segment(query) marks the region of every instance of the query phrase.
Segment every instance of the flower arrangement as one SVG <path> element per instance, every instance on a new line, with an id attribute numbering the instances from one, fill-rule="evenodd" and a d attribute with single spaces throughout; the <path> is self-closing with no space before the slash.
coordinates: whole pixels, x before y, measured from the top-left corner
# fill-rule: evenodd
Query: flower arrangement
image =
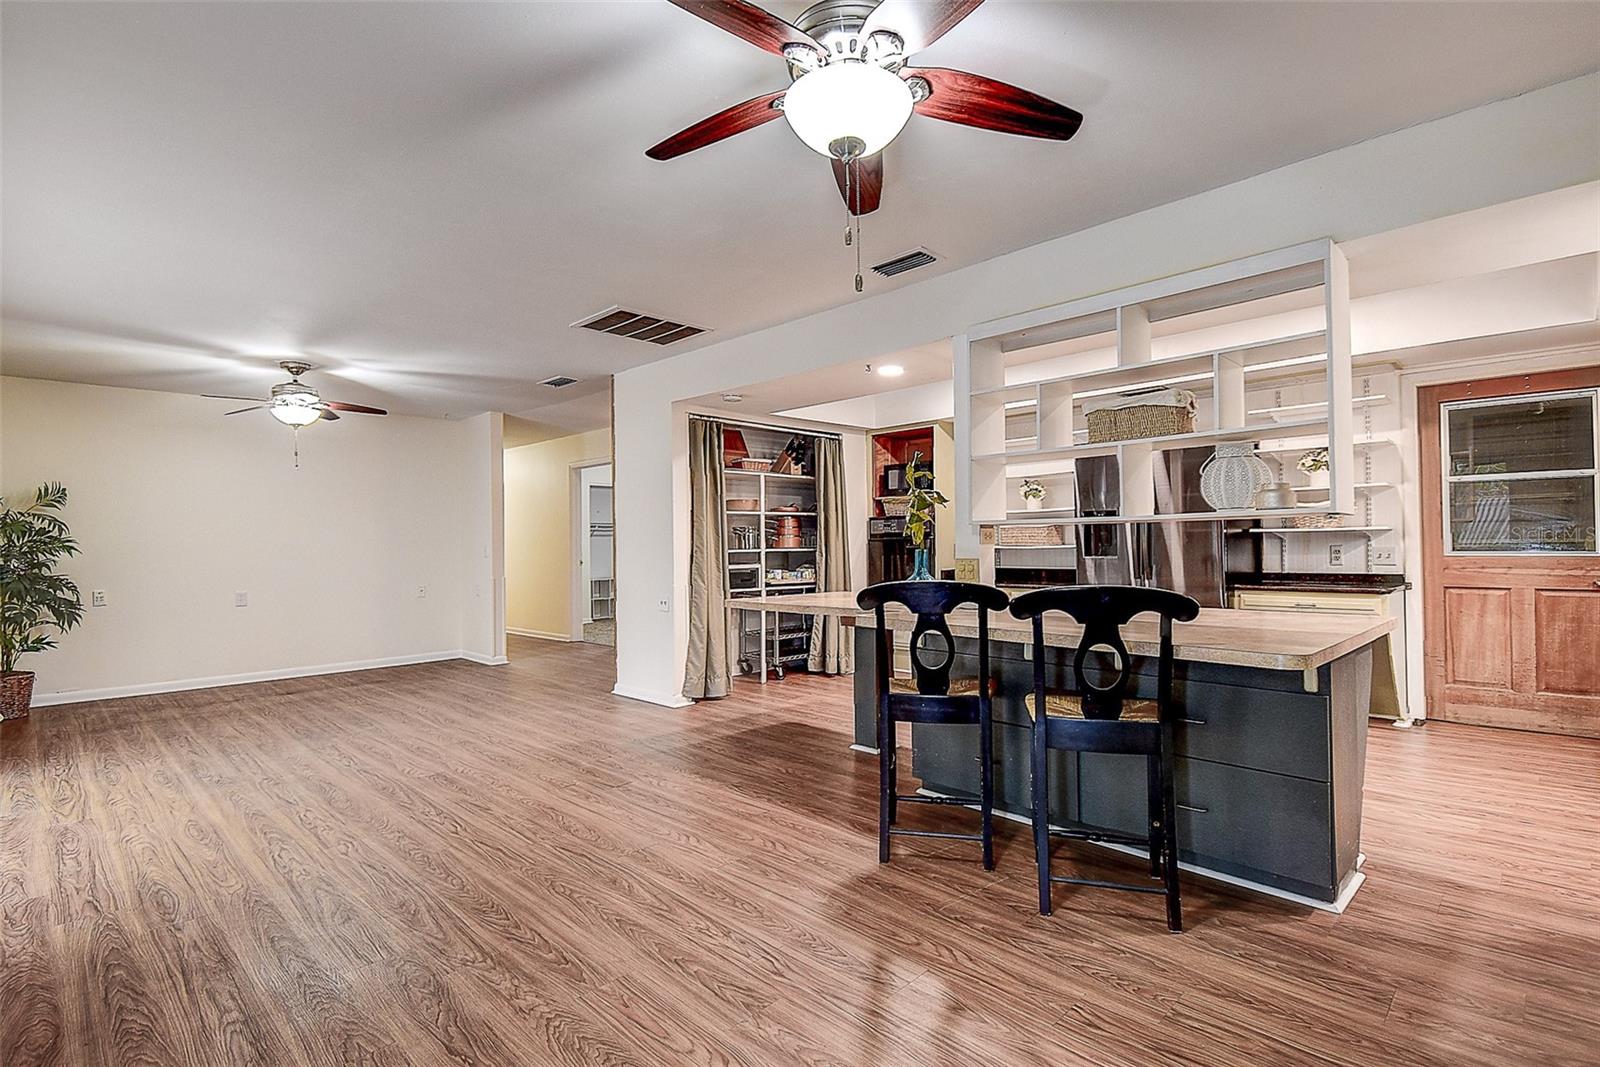
<path id="1" fill-rule="evenodd" d="M 1019 490 L 1021 498 L 1025 501 L 1042 501 L 1046 494 L 1046 488 L 1042 482 L 1032 479 L 1023 479 Z"/>
<path id="2" fill-rule="evenodd" d="M 1298 469 L 1307 474 L 1315 474 L 1329 470 L 1330 465 L 1328 448 L 1318 448 L 1303 453 L 1297 463 Z"/>

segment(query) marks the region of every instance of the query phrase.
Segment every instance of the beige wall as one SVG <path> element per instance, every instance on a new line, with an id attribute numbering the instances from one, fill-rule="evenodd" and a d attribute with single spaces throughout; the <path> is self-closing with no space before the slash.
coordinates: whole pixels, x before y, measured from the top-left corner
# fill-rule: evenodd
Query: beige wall
<path id="1" fill-rule="evenodd" d="M 292 432 L 261 412 L 224 419 L 229 403 L 172 393 L 0 378 L 0 492 L 19 494 L 46 480 L 61 480 L 71 493 L 67 517 L 83 551 L 64 568 L 79 584 L 86 606 L 83 622 L 56 650 L 23 658 L 22 667 L 37 671 L 36 699 L 41 704 L 462 655 L 492 661 L 495 647 L 485 636 L 498 594 L 498 562 L 487 532 L 497 495 L 489 484 L 499 416 L 453 421 L 429 418 L 352 416 L 300 432 L 301 466 L 293 467 Z M 96 589 L 106 591 L 106 607 L 88 606 Z M 247 593 L 248 607 L 235 607 L 235 592 Z"/>
<path id="2" fill-rule="evenodd" d="M 572 632 L 573 573 L 577 559 L 572 537 L 571 485 L 573 465 L 592 460 L 608 460 L 611 453 L 609 428 L 504 450 L 506 584 L 507 588 L 505 626 L 510 632 L 566 640 L 576 637 Z"/>

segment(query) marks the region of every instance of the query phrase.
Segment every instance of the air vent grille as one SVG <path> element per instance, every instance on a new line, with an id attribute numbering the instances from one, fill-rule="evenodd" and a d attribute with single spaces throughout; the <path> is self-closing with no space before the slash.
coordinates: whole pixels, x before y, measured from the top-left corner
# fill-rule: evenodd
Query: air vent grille
<path id="1" fill-rule="evenodd" d="M 586 319 L 573 323 L 573 327 L 621 336 L 664 346 L 695 336 L 706 331 L 701 328 L 618 307 L 612 307 Z"/>
<path id="2" fill-rule="evenodd" d="M 553 388 L 562 388 L 577 383 L 578 379 L 568 376 L 558 375 L 546 379 L 538 383 L 543 386 L 547 386 Z"/>
<path id="3" fill-rule="evenodd" d="M 937 262 L 937 258 L 925 248 L 919 248 L 874 266 L 870 269 L 882 276 L 890 277 Z"/>

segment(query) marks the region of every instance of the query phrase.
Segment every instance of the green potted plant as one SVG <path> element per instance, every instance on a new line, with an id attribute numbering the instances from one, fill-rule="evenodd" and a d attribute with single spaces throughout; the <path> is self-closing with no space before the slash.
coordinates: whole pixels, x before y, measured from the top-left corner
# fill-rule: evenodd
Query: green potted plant
<path id="1" fill-rule="evenodd" d="M 1024 479 L 1021 483 L 1019 490 L 1020 495 L 1024 501 L 1026 509 L 1032 511 L 1041 509 L 1046 493 L 1046 487 L 1042 482 L 1034 479 Z"/>
<path id="2" fill-rule="evenodd" d="M 914 549 L 914 568 L 909 580 L 930 580 L 934 577 L 930 570 L 928 539 L 932 531 L 935 506 L 948 505 L 948 498 L 933 488 L 933 476 L 931 471 L 918 465 L 922 454 L 918 452 L 913 454 L 907 469 L 908 495 L 910 499 L 906 528 Z"/>
<path id="3" fill-rule="evenodd" d="M 31 705 L 34 673 L 14 669 L 19 656 L 56 647 L 52 631 L 65 633 L 81 622 L 82 606 L 79 591 L 69 578 L 54 571 L 61 560 L 78 552 L 78 546 L 59 513 L 67 503 L 67 490 L 57 482 L 39 486 L 26 506 L 14 507 L 0 497 L 0 719 L 26 718 Z"/>

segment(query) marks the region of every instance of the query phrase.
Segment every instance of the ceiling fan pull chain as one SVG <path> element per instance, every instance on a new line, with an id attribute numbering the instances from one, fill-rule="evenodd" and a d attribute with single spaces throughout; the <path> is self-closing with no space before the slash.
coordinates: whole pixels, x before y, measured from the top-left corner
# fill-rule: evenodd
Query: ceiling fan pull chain
<path id="1" fill-rule="evenodd" d="M 300 459 L 298 443 L 298 427 L 293 429 L 293 445 L 294 467 L 297 471 L 300 466 L 299 459 Z"/>
<path id="2" fill-rule="evenodd" d="M 863 292 L 863 280 L 861 264 L 861 251 L 859 197 L 860 188 L 859 167 L 859 156 L 846 168 L 848 177 L 851 167 L 856 170 L 854 186 L 855 199 L 851 201 L 854 221 L 855 235 L 856 271 L 855 278 L 855 291 L 859 293 Z"/>
<path id="3" fill-rule="evenodd" d="M 853 241 L 851 219 L 851 181 L 850 166 L 846 164 L 844 172 L 845 187 L 844 191 L 847 208 L 847 224 L 843 243 L 847 247 L 852 247 Z"/>

